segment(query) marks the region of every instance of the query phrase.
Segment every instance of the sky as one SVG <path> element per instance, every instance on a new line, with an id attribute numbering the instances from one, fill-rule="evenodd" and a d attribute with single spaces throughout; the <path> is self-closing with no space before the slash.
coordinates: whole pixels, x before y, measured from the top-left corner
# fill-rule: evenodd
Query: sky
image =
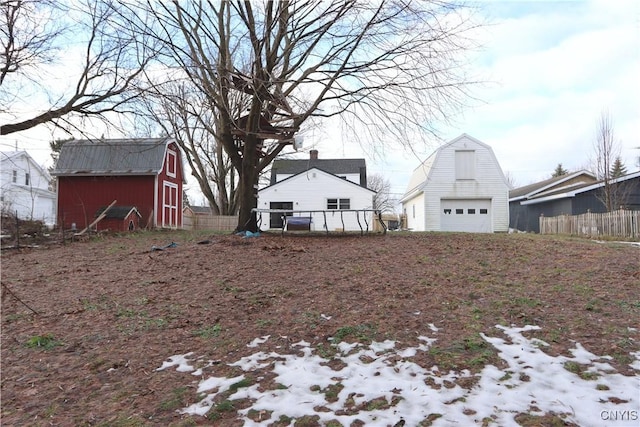
<path id="1" fill-rule="evenodd" d="M 503 170 L 518 187 L 549 178 L 558 164 L 570 171 L 588 168 L 593 157 L 597 122 L 605 110 L 613 120 L 615 138 L 623 161 L 629 172 L 640 169 L 637 163 L 640 156 L 640 32 L 640 2 L 633 0 L 535 1 L 481 0 L 477 3 L 479 16 L 489 24 L 477 33 L 482 48 L 470 56 L 470 72 L 485 81 L 471 92 L 475 100 L 448 124 L 439 124 L 440 138 L 414 142 L 408 151 L 390 143 L 377 155 L 341 135 L 339 126 L 327 121 L 323 130 L 305 135 L 305 149 L 318 148 L 320 158 L 366 158 L 369 175 L 380 174 L 390 181 L 392 195 L 400 198 L 405 191 L 412 171 L 440 145 L 465 133 L 491 146 Z M 26 149 L 40 164 L 51 165 L 48 142 L 59 135 L 42 126 L 17 134 L 0 137 L 0 150 Z M 201 203 L 194 180 L 189 182 L 188 191 L 192 203 Z M 295 157 L 304 158 L 309 154 L 300 151 Z"/>
<path id="2" fill-rule="evenodd" d="M 593 354 L 579 343 L 572 343 L 569 355 L 551 356 L 544 351 L 548 344 L 538 339 L 527 338 L 526 332 L 541 328 L 537 326 L 509 327 L 498 326 L 481 337 L 496 349 L 506 368 L 487 365 L 476 375 L 466 370 L 452 371 L 441 370 L 436 366 L 421 366 L 412 358 L 428 350 L 447 331 L 428 323 L 427 335 L 419 337 L 420 343 L 417 347 L 399 348 L 395 341 L 374 342 L 369 345 L 341 342 L 337 344 L 337 363 L 328 364 L 309 343 L 302 341 L 294 344 L 297 354 L 260 351 L 260 346 L 269 340 L 270 336 L 259 337 L 246 345 L 256 352 L 228 364 L 237 368 L 239 375 L 232 377 L 215 376 L 218 364 L 192 352 L 169 356 L 156 370 L 155 375 L 162 375 L 163 370 L 172 369 L 185 374 L 184 382 L 197 402 L 177 411 L 181 413 L 204 416 L 228 394 L 227 400 L 251 399 L 251 406 L 236 410 L 246 426 L 266 426 L 283 416 L 294 418 L 317 416 L 323 425 L 333 420 L 349 426 L 358 419 L 366 425 L 392 426 L 404 419 L 406 427 L 416 426 L 434 413 L 442 416 L 433 420 L 433 426 L 482 425 L 484 420 L 492 419 L 492 426 L 517 427 L 514 417 L 520 413 L 539 415 L 555 413 L 572 425 L 611 427 L 637 426 L 640 415 L 639 377 L 619 374 L 609 365 L 610 356 Z M 640 352 L 630 354 L 631 367 L 640 373 Z M 583 371 L 582 377 L 568 370 L 579 365 Z M 353 413 L 347 409 L 360 406 L 366 408 Z M 325 399 L 331 390 L 335 391 L 335 398 Z M 322 320 L 331 321 L 331 315 L 322 315 Z M 472 383 L 474 387 L 460 387 L 465 383 Z M 274 390 L 273 383 L 282 385 Z M 630 332 L 637 333 L 637 329 L 629 328 Z"/>
<path id="3" fill-rule="evenodd" d="M 367 157 L 368 174 L 381 174 L 390 180 L 394 195 L 403 195 L 413 170 L 440 145 L 465 133 L 491 146 L 504 173 L 509 175 L 517 187 L 549 178 L 558 164 L 570 171 L 588 168 L 593 158 L 597 124 L 603 112 L 608 112 L 613 121 L 615 138 L 628 173 L 640 169 L 637 163 L 640 153 L 640 35 L 640 2 L 620 0 L 603 1 L 517 1 L 498 0 L 478 2 L 480 14 L 490 24 L 478 34 L 483 48 L 473 56 L 472 71 L 486 82 L 472 92 L 477 100 L 450 124 L 441 127 L 441 139 L 417 142 L 413 147 L 415 154 L 392 146 L 379 158 Z M 332 138 L 308 142 L 319 150 L 321 158 L 344 157 L 362 157 L 362 148 L 357 144 L 342 140 L 340 145 L 333 143 Z"/>

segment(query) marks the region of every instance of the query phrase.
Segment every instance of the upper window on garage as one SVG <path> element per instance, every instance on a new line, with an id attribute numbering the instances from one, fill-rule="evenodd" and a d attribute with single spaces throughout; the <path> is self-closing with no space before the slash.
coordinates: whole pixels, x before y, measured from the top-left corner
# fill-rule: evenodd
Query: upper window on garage
<path id="1" fill-rule="evenodd" d="M 471 150 L 455 150 L 455 168 L 456 180 L 471 180 L 475 179 L 476 175 L 475 160 L 475 151 Z"/>

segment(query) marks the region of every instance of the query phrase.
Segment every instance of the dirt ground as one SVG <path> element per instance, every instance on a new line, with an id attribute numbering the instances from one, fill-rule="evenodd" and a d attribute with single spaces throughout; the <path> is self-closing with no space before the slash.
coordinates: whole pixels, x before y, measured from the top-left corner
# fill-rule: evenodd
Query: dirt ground
<path id="1" fill-rule="evenodd" d="M 501 360 L 479 336 L 480 332 L 496 334 L 496 325 L 538 325 L 542 329 L 527 333 L 549 343 L 548 353 L 564 354 L 578 342 L 595 355 L 611 355 L 614 368 L 626 375 L 634 375 L 630 353 L 640 349 L 640 248 L 632 245 L 536 235 L 493 235 L 428 233 L 372 235 L 294 235 L 264 234 L 257 238 L 177 232 L 148 232 L 31 249 L 2 251 L 2 310 L 1 389 L 3 426 L 52 426 L 241 425 L 233 411 L 218 411 L 205 417 L 181 415 L 177 411 L 197 401 L 195 389 L 184 389 L 183 376 L 172 370 L 156 371 L 168 357 L 191 351 L 216 361 L 216 375 L 233 375 L 233 368 L 224 363 L 254 352 L 247 344 L 264 334 L 272 337 L 261 350 L 296 351 L 290 344 L 304 340 L 331 353 L 328 338 L 338 335 L 346 341 L 395 340 L 405 346 L 416 345 L 431 323 L 445 332 L 417 364 L 445 369 L 478 371 L 488 364 L 500 365 Z M 174 241 L 175 247 L 152 251 Z M 247 407 L 251 402 L 235 402 L 236 407 Z"/>

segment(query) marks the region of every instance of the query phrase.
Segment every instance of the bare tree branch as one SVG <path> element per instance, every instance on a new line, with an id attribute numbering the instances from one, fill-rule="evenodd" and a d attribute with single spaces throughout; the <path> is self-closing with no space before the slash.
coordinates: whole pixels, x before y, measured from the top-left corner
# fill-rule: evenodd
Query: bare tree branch
<path id="1" fill-rule="evenodd" d="M 143 40 L 124 23 L 118 5 L 110 1 L 88 0 L 86 5 L 79 5 L 71 11 L 81 19 L 77 22 L 69 21 L 68 31 L 85 43 L 83 64 L 72 64 L 69 71 L 73 74 L 73 67 L 81 66 L 72 92 L 57 94 L 44 84 L 39 86 L 40 92 L 59 99 L 44 111 L 32 114 L 28 119 L 17 119 L 0 125 L 0 136 L 26 130 L 45 123 L 53 123 L 68 116 L 83 117 L 103 117 L 110 112 L 121 113 L 126 111 L 124 106 L 141 94 L 140 79 L 143 71 L 154 57 L 154 45 Z M 28 30 L 35 25 L 27 13 L 34 7 L 31 1 L 15 1 L 3 2 L 2 7 L 12 21 L 8 31 L 8 43 L 3 43 L 5 63 L 0 70 L 3 93 L 19 90 L 19 84 L 5 79 L 10 71 L 26 68 L 26 64 L 35 67 L 43 65 L 43 51 L 52 46 L 62 46 L 61 31 L 54 28 L 48 31 L 49 22 L 37 23 L 45 31 L 36 37 L 29 38 L 29 31 L 19 45 L 13 40 L 24 29 Z M 58 4 L 43 2 L 39 6 L 47 5 L 52 11 Z M 50 13 L 44 19 L 53 19 L 54 14 Z"/>
<path id="2" fill-rule="evenodd" d="M 367 144 L 379 144 L 390 139 L 409 148 L 416 143 L 414 135 L 421 135 L 423 139 L 436 133 L 437 126 L 463 107 L 470 96 L 469 87 L 476 82 L 465 74 L 463 56 L 473 45 L 472 32 L 477 26 L 469 17 L 469 10 L 454 3 L 438 0 L 416 2 L 407 0 L 371 1 L 325 1 L 293 0 L 254 2 L 237 0 L 218 2 L 149 2 L 140 8 L 154 16 L 155 22 L 145 28 L 145 35 L 163 44 L 162 63 L 203 94 L 200 102 L 214 113 L 215 123 L 211 130 L 238 172 L 239 180 L 239 229 L 255 229 L 256 224 L 250 210 L 256 206 L 256 188 L 259 175 L 287 146 L 310 118 L 339 115 L 354 132 L 352 136 Z M 131 2 L 128 7 L 135 9 L 137 3 Z"/>

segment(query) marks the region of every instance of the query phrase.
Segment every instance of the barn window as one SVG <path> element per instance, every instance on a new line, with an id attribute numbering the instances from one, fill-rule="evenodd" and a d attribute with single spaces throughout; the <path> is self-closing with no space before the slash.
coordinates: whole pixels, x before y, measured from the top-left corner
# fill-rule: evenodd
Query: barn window
<path id="1" fill-rule="evenodd" d="M 455 174 L 456 180 L 471 180 L 475 179 L 476 175 L 475 166 L 475 151 L 471 150 L 456 150 L 455 153 Z"/>
<path id="2" fill-rule="evenodd" d="M 456 209 L 456 214 L 462 214 L 464 213 L 464 209 Z"/>
<path id="3" fill-rule="evenodd" d="M 488 210 L 486 209 L 480 209 L 480 214 L 488 214 Z"/>
<path id="4" fill-rule="evenodd" d="M 176 177 L 177 161 L 177 153 L 174 151 L 170 149 L 167 150 L 166 165 L 166 170 L 167 176 L 175 178 Z"/>
<path id="5" fill-rule="evenodd" d="M 475 214 L 476 212 L 476 210 L 471 208 L 467 210 L 467 213 L 470 214 Z"/>

